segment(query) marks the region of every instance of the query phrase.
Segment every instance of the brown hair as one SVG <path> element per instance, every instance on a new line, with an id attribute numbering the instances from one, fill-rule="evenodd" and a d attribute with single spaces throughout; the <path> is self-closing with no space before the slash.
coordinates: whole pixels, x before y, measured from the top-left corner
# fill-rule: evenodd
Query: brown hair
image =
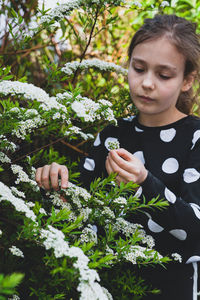
<path id="1" fill-rule="evenodd" d="M 156 39 L 161 37 L 165 35 L 177 48 L 179 52 L 183 54 L 185 58 L 185 66 L 184 77 L 185 77 L 192 72 L 195 72 L 195 80 L 198 86 L 200 78 L 200 43 L 199 36 L 196 32 L 196 24 L 189 21 L 181 17 L 174 15 L 157 15 L 152 19 L 148 18 L 144 20 L 144 24 L 135 34 L 132 39 L 128 49 L 128 56 L 130 61 L 133 49 L 139 44 L 145 41 L 152 39 Z M 199 87 L 194 93 L 194 89 L 192 86 L 187 92 L 181 92 L 178 98 L 176 106 L 180 111 L 186 114 L 190 114 L 195 103 L 198 104 L 198 113 L 200 110 L 198 100 Z"/>

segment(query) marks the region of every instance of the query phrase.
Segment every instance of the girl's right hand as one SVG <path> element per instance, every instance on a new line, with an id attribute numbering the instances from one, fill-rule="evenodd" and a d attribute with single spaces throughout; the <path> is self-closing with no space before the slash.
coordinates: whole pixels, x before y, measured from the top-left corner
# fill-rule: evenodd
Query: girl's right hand
<path id="1" fill-rule="evenodd" d="M 61 182 L 61 188 L 63 188 L 63 189 L 68 187 L 68 170 L 66 166 L 57 164 L 57 163 L 54 162 L 50 165 L 46 165 L 42 167 L 38 168 L 37 167 L 35 178 L 37 183 L 39 187 L 43 187 L 44 189 L 49 190 L 52 188 L 57 191 L 60 187 L 59 188 L 59 183 L 58 179 L 60 174 Z"/>

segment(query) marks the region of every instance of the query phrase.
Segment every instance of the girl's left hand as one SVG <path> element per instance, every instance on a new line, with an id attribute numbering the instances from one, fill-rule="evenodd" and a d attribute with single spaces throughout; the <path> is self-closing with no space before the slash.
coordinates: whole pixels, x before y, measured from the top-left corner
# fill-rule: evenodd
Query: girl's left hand
<path id="1" fill-rule="evenodd" d="M 108 173 L 109 174 L 113 172 L 118 174 L 116 178 L 117 183 L 120 184 L 120 182 L 128 183 L 128 182 L 132 181 L 135 183 L 140 184 L 146 179 L 148 172 L 141 161 L 135 156 L 123 148 L 115 150 L 111 150 L 108 155 L 106 161 L 106 169 Z"/>

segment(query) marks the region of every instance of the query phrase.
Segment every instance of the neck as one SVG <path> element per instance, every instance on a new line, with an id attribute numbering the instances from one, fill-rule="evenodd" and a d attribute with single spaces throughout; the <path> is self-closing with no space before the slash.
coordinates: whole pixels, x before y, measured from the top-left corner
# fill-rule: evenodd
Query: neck
<path id="1" fill-rule="evenodd" d="M 170 115 L 170 118 L 169 115 L 165 116 L 161 114 L 155 115 L 148 115 L 141 113 L 139 113 L 138 121 L 142 124 L 142 125 L 150 127 L 155 127 L 168 125 L 177 121 L 187 116 L 187 115 L 177 110 L 175 113 Z"/>

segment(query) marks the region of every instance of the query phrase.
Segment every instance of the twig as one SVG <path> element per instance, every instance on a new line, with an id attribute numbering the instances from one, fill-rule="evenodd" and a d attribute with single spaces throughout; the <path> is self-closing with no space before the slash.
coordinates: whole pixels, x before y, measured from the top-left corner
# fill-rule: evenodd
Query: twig
<path id="1" fill-rule="evenodd" d="M 72 149 L 86 156 L 89 154 L 79 149 L 75 146 L 72 145 L 62 140 L 61 143 L 62 143 Z"/>
<path id="2" fill-rule="evenodd" d="M 99 10 L 98 6 L 97 9 L 98 10 L 96 10 L 94 22 L 92 27 L 88 41 L 83 53 L 82 54 L 80 58 L 80 63 L 81 63 L 83 59 L 90 44 L 92 37 L 96 24 Z M 74 75 L 72 82 L 73 84 L 75 81 L 76 77 L 79 70 L 79 67 L 78 67 L 75 72 Z"/>

